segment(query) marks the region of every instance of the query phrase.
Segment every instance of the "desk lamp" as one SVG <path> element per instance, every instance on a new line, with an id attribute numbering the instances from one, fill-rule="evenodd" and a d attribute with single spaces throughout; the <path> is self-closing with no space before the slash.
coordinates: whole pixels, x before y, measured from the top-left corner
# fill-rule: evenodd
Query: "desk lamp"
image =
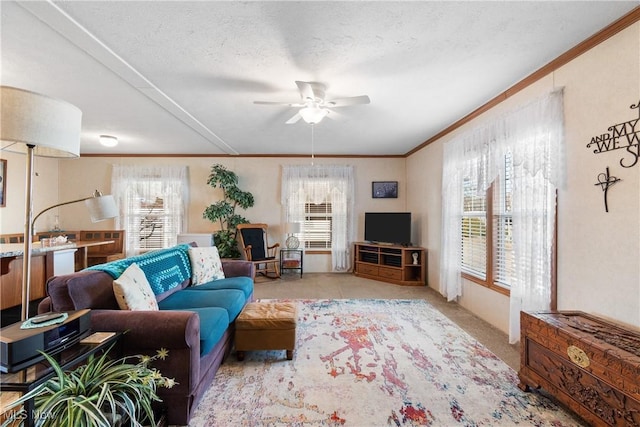
<path id="1" fill-rule="evenodd" d="M 72 104 L 40 94 L 8 86 L 0 86 L 0 138 L 2 150 L 26 154 L 25 217 L 21 317 L 23 321 L 28 320 L 31 273 L 32 231 L 32 199 L 33 187 L 32 183 L 34 155 L 58 158 L 70 158 L 79 157 L 82 112 Z"/>

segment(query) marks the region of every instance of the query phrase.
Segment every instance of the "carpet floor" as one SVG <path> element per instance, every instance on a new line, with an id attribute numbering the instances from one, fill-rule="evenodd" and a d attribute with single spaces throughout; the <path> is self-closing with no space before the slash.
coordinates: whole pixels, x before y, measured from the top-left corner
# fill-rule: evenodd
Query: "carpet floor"
<path id="1" fill-rule="evenodd" d="M 418 426 L 581 426 L 581 422 L 541 394 L 521 392 L 516 372 L 424 300 L 296 300 L 298 306 L 297 345 L 293 361 L 286 360 L 284 351 L 261 351 L 247 352 L 245 360 L 239 363 L 232 354 L 220 368 L 213 384 L 204 396 L 189 425 L 193 427 L 216 426 Z"/>

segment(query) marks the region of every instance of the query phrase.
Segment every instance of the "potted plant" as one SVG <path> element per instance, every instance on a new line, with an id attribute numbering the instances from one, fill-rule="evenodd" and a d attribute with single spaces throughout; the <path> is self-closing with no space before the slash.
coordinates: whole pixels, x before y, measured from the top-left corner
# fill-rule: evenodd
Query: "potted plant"
<path id="1" fill-rule="evenodd" d="M 155 356 L 130 356 L 119 359 L 110 359 L 107 351 L 100 356 L 92 355 L 87 359 L 87 363 L 71 370 L 63 371 L 57 361 L 48 354 L 42 353 L 55 372 L 55 376 L 43 383 L 8 406 L 7 410 L 16 407 L 33 398 L 36 416 L 35 425 L 43 427 L 66 426 L 85 426 L 108 427 L 117 426 L 125 423 L 134 427 L 141 426 L 145 424 L 156 425 L 155 415 L 152 407 L 153 403 L 161 401 L 156 392 L 158 386 L 171 388 L 175 384 L 174 380 L 162 376 L 160 372 L 149 365 L 153 360 L 167 358 L 168 350 L 160 349 Z M 14 420 L 8 418 L 3 425 L 13 425 Z M 137 358 L 136 364 L 130 362 Z"/>
<path id="2" fill-rule="evenodd" d="M 227 169 L 222 164 L 216 164 L 211 167 L 211 171 L 207 183 L 214 188 L 220 188 L 223 193 L 223 199 L 207 207 L 203 213 L 203 217 L 213 222 L 219 222 L 220 230 L 214 233 L 215 243 L 222 258 L 235 258 L 240 257 L 240 251 L 238 250 L 236 237 L 237 233 L 236 228 L 238 224 L 248 223 L 248 220 L 236 212 L 236 208 L 246 209 L 254 205 L 254 196 L 249 192 L 240 190 L 238 186 L 238 177 L 234 172 Z"/>

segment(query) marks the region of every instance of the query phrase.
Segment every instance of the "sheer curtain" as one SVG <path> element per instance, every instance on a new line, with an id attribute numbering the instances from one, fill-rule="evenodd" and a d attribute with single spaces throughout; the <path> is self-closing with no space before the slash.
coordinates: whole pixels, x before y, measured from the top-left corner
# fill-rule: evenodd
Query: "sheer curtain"
<path id="1" fill-rule="evenodd" d="M 502 170 L 506 153 L 511 152 L 513 163 L 513 232 L 515 267 L 516 272 L 510 291 L 510 343 L 519 340 L 519 310 L 549 309 L 551 294 L 553 240 L 556 214 L 555 190 L 564 183 L 564 142 L 563 91 L 559 90 L 496 119 L 491 122 L 468 131 L 448 142 L 444 147 L 442 195 L 443 199 L 443 225 L 440 279 L 440 292 L 449 300 L 454 300 L 462 294 L 461 268 L 461 219 L 463 202 L 462 183 L 465 178 L 476 181 L 478 191 L 486 191 Z"/>
<path id="2" fill-rule="evenodd" d="M 283 166 L 282 175 L 282 182 L 281 201 L 284 208 L 285 222 L 298 222 L 304 228 L 305 220 L 305 203 L 312 203 L 317 204 L 330 202 L 332 211 L 331 240 L 332 266 L 333 271 L 348 271 L 351 267 L 351 245 L 353 238 L 354 178 L 353 166 L 327 165 L 300 165 L 298 166 Z"/>
<path id="3" fill-rule="evenodd" d="M 141 242 L 148 234 L 144 222 L 149 222 L 149 217 L 153 215 L 154 231 L 157 227 L 157 245 L 161 247 L 168 247 L 176 244 L 178 234 L 183 232 L 186 227 L 189 188 L 188 181 L 188 168 L 184 166 L 134 166 L 114 165 L 112 176 L 112 191 L 120 210 L 120 214 L 116 221 L 116 227 L 126 229 L 126 248 L 127 256 L 135 255 L 141 251 Z M 153 206 L 149 208 L 144 206 Z"/>

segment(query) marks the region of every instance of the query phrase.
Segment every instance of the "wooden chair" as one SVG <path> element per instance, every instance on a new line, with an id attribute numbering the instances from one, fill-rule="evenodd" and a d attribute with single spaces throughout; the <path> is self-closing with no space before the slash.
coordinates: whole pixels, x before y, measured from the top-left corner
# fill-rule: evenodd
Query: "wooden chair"
<path id="1" fill-rule="evenodd" d="M 280 277 L 278 252 L 279 246 L 279 242 L 269 247 L 267 233 L 267 224 L 258 223 L 256 224 L 241 224 L 237 226 L 239 237 L 240 250 L 244 252 L 246 259 L 254 264 L 256 273 L 260 273 L 267 277 L 275 279 Z"/>

